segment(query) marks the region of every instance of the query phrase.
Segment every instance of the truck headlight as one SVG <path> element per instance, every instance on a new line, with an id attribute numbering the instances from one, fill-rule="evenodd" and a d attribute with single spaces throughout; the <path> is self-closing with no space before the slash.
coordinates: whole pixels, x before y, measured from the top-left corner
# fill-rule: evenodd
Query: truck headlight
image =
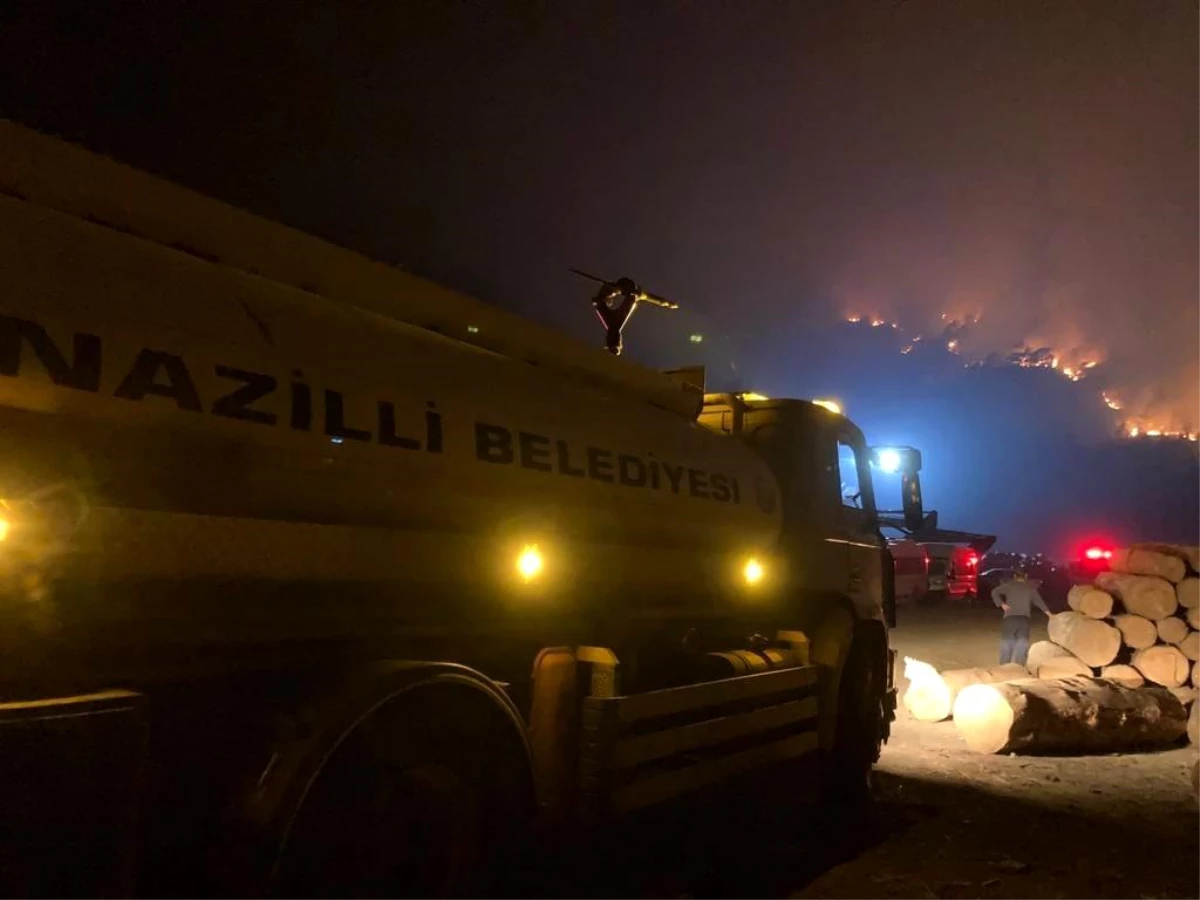
<path id="1" fill-rule="evenodd" d="M 765 575 L 765 569 L 761 562 L 755 557 L 750 557 L 745 561 L 742 572 L 745 582 L 750 585 L 755 585 L 762 581 Z"/>

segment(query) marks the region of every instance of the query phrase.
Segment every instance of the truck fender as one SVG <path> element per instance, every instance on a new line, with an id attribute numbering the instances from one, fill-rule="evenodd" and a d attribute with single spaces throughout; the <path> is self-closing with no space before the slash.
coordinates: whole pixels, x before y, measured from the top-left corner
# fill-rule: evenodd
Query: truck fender
<path id="1" fill-rule="evenodd" d="M 854 637 L 855 619 L 851 612 L 843 606 L 831 606 L 814 629 L 811 645 L 812 662 L 820 667 L 819 708 L 818 734 L 821 748 L 827 751 L 832 749 L 837 727 L 838 705 L 838 694 L 842 671 Z"/>
<path id="2" fill-rule="evenodd" d="M 459 664 L 384 660 L 324 678 L 310 696 L 305 697 L 272 744 L 267 761 L 251 784 L 232 799 L 227 817 L 225 856 L 221 884 L 243 895 L 260 895 L 269 891 L 291 829 L 311 787 L 345 739 L 380 709 L 406 696 L 437 688 L 457 695 L 459 702 L 490 710 L 501 724 L 501 733 L 511 736 L 511 749 L 522 771 L 512 773 L 515 780 L 522 781 L 531 815 L 535 807 L 531 754 L 520 714 L 508 695 L 489 677 Z M 497 747 L 480 748 L 491 755 Z"/>
<path id="3" fill-rule="evenodd" d="M 838 605 L 828 608 L 814 630 L 811 645 L 812 661 L 821 668 L 820 707 L 818 733 L 822 750 L 833 749 L 838 723 L 839 693 L 846 663 L 852 646 L 859 644 L 878 649 L 878 659 L 884 684 L 890 684 L 888 668 L 887 638 L 883 623 L 878 620 L 858 620 L 845 606 Z"/>

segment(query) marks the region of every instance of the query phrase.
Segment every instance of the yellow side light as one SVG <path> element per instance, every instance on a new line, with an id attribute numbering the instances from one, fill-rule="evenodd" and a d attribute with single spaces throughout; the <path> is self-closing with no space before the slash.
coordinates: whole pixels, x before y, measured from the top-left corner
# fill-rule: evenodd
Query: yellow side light
<path id="1" fill-rule="evenodd" d="M 741 395 L 742 399 L 749 402 L 766 401 L 770 399 L 767 396 L 756 392 L 746 392 Z"/>
<path id="2" fill-rule="evenodd" d="M 758 583 L 763 579 L 765 572 L 763 565 L 755 558 L 751 557 L 746 562 L 743 568 L 743 575 L 747 583 L 752 585 Z"/>
<path id="3" fill-rule="evenodd" d="M 842 414 L 842 408 L 840 404 L 835 401 L 819 399 L 817 400 L 812 400 L 813 404 L 821 407 L 835 414 Z"/>
<path id="4" fill-rule="evenodd" d="M 0 543 L 6 539 L 10 529 L 10 524 L 7 518 L 0 517 Z"/>
<path id="5" fill-rule="evenodd" d="M 526 545 L 517 557 L 516 564 L 517 571 L 525 581 L 529 581 L 539 576 L 544 569 L 544 559 L 537 545 Z"/>

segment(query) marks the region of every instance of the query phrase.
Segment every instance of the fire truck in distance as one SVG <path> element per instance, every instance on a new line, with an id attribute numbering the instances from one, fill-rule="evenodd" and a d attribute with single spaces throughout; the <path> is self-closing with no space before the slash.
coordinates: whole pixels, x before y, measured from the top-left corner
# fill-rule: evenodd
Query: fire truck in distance
<path id="1" fill-rule="evenodd" d="M 0 497 L 4 498 L 0 566 L 5 626 L 0 632 L 0 775 L 6 806 L 0 842 L 8 893 L 29 895 L 194 894 L 351 896 L 484 892 L 523 834 L 635 811 L 770 765 L 811 767 L 829 800 L 843 809 L 860 800 L 893 716 L 893 571 L 872 489 L 873 451 L 852 421 L 812 402 L 704 392 L 699 374 L 650 372 L 412 276 L 9 123 L 0 123 Z M 654 297 L 622 281 L 602 284 L 596 311 Z M 930 524 L 914 482 L 895 520 L 915 531 Z M 612 351 L 627 316 L 602 316 Z M 859 488 L 853 505 L 839 491 L 851 476 Z"/>

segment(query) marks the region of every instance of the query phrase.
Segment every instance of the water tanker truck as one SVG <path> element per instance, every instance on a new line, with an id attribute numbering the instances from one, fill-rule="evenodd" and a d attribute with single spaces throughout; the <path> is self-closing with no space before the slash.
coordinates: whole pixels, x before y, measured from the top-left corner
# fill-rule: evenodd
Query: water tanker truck
<path id="1" fill-rule="evenodd" d="M 480 890 L 515 836 L 607 820 L 770 766 L 811 769 L 836 804 L 859 800 L 892 718 L 892 568 L 871 492 L 870 449 L 849 419 L 811 402 L 704 393 L 694 376 L 653 372 L 412 276 L 10 123 L 0 123 L 0 587 L 4 626 L 0 631 L 0 854 L 7 894 L 431 895 Z M 906 495 L 908 519 L 921 520 L 919 489 Z"/>

